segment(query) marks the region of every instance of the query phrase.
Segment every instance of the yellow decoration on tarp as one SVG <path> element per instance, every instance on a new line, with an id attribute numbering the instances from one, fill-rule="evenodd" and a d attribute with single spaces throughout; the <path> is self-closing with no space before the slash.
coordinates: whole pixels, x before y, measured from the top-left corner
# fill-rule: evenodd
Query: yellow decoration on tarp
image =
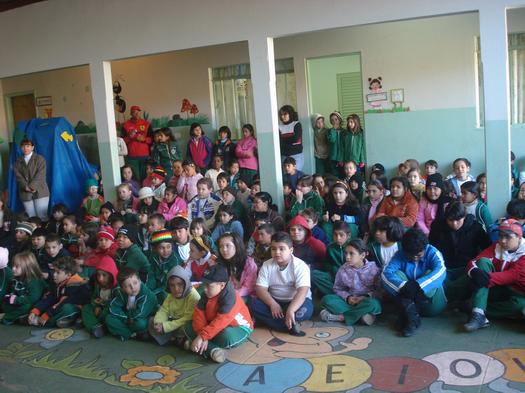
<path id="1" fill-rule="evenodd" d="M 67 142 L 72 142 L 73 140 L 73 136 L 66 131 L 65 131 L 60 135 L 63 140 Z"/>

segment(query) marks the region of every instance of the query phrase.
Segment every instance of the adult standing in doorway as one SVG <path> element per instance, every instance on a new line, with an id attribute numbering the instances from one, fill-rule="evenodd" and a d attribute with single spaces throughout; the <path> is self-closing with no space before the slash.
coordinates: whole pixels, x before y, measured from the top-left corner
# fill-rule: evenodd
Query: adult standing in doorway
<path id="1" fill-rule="evenodd" d="M 13 166 L 13 171 L 15 175 L 17 183 L 20 198 L 29 217 L 37 216 L 46 222 L 49 202 L 49 189 L 46 180 L 46 161 L 44 157 L 34 152 L 34 143 L 29 138 L 24 138 L 20 144 L 23 155 L 16 160 Z"/>
<path id="2" fill-rule="evenodd" d="M 299 123 L 297 113 L 293 107 L 289 105 L 284 105 L 279 111 L 280 122 L 279 127 L 281 156 L 282 162 L 287 157 L 293 157 L 295 160 L 297 169 L 302 171 L 304 164 L 304 158 L 302 138 L 302 127 L 300 121 Z"/>
<path id="3" fill-rule="evenodd" d="M 128 154 L 127 160 L 136 178 L 141 182 L 145 175 L 145 161 L 150 157 L 150 146 L 152 142 L 152 131 L 150 123 L 141 117 L 141 108 L 134 104 L 130 109 L 130 119 L 124 123 L 123 127 L 124 131 L 124 140 L 127 146 Z"/>

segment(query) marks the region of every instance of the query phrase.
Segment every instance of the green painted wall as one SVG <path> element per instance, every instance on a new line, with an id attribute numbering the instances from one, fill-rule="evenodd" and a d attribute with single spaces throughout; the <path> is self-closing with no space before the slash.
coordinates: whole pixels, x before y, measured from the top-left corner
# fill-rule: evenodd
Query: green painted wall
<path id="1" fill-rule="evenodd" d="M 361 62 L 359 53 L 344 55 L 332 57 L 326 57 L 307 60 L 307 73 L 308 81 L 310 113 L 320 113 L 328 117 L 329 114 L 338 108 L 337 80 L 336 75 L 340 73 L 357 72 L 361 72 Z"/>
<path id="2" fill-rule="evenodd" d="M 451 171 L 451 165 L 454 159 L 460 157 L 467 157 L 472 163 L 471 173 L 475 175 L 484 171 L 485 165 L 485 153 L 484 130 L 475 127 L 476 117 L 475 108 L 458 108 L 395 113 L 371 114 L 365 114 L 366 126 L 365 130 L 367 151 L 367 160 L 370 166 L 376 162 L 383 163 L 390 177 L 397 169 L 397 164 L 408 158 L 414 158 L 423 163 L 429 159 L 435 159 L 439 164 L 441 174 L 448 175 Z"/>

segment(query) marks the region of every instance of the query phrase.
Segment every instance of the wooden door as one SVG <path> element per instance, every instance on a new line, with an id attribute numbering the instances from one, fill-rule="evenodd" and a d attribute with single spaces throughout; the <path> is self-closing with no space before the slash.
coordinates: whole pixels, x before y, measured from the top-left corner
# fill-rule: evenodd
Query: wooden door
<path id="1" fill-rule="evenodd" d="M 28 120 L 36 118 L 35 98 L 33 94 L 28 94 L 24 95 L 15 96 L 11 97 L 11 102 L 13 117 L 13 121 L 15 125 L 20 121 L 24 120 Z"/>

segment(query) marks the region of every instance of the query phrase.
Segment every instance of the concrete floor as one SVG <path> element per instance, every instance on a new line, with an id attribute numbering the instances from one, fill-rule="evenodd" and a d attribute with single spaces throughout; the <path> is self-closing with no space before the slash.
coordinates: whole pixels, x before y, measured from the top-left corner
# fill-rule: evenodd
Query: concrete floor
<path id="1" fill-rule="evenodd" d="M 468 334 L 461 331 L 466 315 L 448 311 L 439 317 L 423 319 L 423 325 L 413 338 L 400 337 L 394 329 L 395 315 L 380 316 L 375 325 L 350 327 L 320 322 L 302 323 L 307 336 L 299 338 L 257 327 L 249 342 L 228 352 L 228 361 L 220 365 L 172 346 L 160 347 L 155 344 L 132 341 L 123 343 L 112 337 L 105 337 L 99 340 L 91 338 L 81 329 L 42 329 L 19 326 L 0 326 L 0 392 L 73 392 L 77 393 L 138 391 L 163 393 L 236 392 L 292 393 L 305 392 L 429 392 L 433 393 L 472 392 L 525 392 L 525 321 L 492 321 L 492 327 Z"/>

